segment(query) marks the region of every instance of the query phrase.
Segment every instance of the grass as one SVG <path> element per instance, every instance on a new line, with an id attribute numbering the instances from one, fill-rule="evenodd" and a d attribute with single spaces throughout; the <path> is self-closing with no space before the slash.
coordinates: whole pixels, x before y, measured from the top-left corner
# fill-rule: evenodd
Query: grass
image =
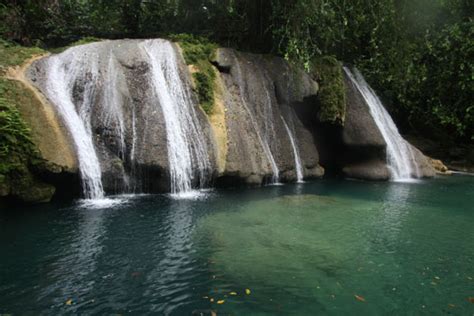
<path id="1" fill-rule="evenodd" d="M 169 39 L 179 44 L 182 49 L 184 58 L 187 64 L 195 66 L 196 72 L 192 74 L 195 84 L 195 91 L 199 99 L 200 107 L 208 114 L 212 114 L 214 109 L 214 84 L 216 75 L 213 67 L 210 62 L 215 52 L 217 45 L 204 38 L 186 34 L 178 34 L 176 35 L 169 36 Z"/>
<path id="2" fill-rule="evenodd" d="M 20 65 L 30 58 L 35 55 L 43 54 L 46 52 L 42 49 L 37 47 L 25 47 L 0 39 L 0 75 L 4 75 L 7 68 Z"/>
<path id="3" fill-rule="evenodd" d="M 311 70 L 312 73 L 316 78 L 320 85 L 320 89 L 318 97 L 319 101 L 319 106 L 318 117 L 320 121 L 340 125 L 344 125 L 346 112 L 346 98 L 344 86 L 342 66 L 336 58 L 329 56 L 325 56 L 314 60 L 313 59 Z"/>

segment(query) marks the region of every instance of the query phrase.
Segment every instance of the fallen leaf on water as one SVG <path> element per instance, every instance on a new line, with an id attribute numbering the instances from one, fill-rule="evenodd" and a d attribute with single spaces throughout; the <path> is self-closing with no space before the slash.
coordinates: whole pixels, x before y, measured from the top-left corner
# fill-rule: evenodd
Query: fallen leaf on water
<path id="1" fill-rule="evenodd" d="M 451 308 L 455 308 L 457 306 L 453 304 L 449 304 L 447 305 Z"/>
<path id="2" fill-rule="evenodd" d="M 250 289 L 246 289 L 245 292 L 248 296 L 249 295 L 251 294 L 251 290 Z"/>
<path id="3" fill-rule="evenodd" d="M 72 305 L 73 302 L 72 299 L 68 299 L 70 300 L 67 300 L 65 304 L 68 305 Z"/>
<path id="4" fill-rule="evenodd" d="M 217 313 L 215 311 L 211 311 L 211 316 L 217 316 Z"/>
<path id="5" fill-rule="evenodd" d="M 214 298 L 210 298 L 210 301 L 211 303 L 214 302 Z"/>
<path id="6" fill-rule="evenodd" d="M 436 280 L 440 280 L 440 277 L 436 276 L 435 277 Z"/>
<path id="7" fill-rule="evenodd" d="M 219 304 L 220 305 L 225 303 L 225 300 L 220 300 L 216 302 L 218 303 L 216 304 Z"/>
<path id="8" fill-rule="evenodd" d="M 203 299 L 208 299 L 209 297 L 208 296 L 204 296 Z"/>
<path id="9" fill-rule="evenodd" d="M 357 300 L 361 302 L 366 302 L 365 298 L 361 296 L 358 295 L 354 295 L 354 296 L 356 299 Z"/>
<path id="10" fill-rule="evenodd" d="M 229 294 L 233 296 L 236 296 L 237 294 L 237 292 L 230 292 Z"/>
<path id="11" fill-rule="evenodd" d="M 468 300 L 469 302 L 474 304 L 474 297 L 469 297 Z"/>

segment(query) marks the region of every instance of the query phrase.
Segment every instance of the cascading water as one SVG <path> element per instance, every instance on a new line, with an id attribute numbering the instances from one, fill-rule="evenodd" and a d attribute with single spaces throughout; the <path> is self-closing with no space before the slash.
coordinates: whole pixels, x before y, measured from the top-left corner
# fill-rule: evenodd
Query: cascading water
<path id="1" fill-rule="evenodd" d="M 242 102 L 242 104 L 249 116 L 252 124 L 257 135 L 258 139 L 269 162 L 273 173 L 271 184 L 279 184 L 279 169 L 275 159 L 272 153 L 269 143 L 268 120 L 272 118 L 267 115 L 264 115 L 265 119 L 264 136 L 262 136 L 259 125 L 256 120 L 254 115 L 247 104 L 247 101 L 245 95 L 245 82 L 240 82 L 242 83 L 238 85 L 240 90 L 240 95 Z M 266 97 L 267 97 L 264 110 L 267 111 L 269 106 L 271 112 L 271 101 L 268 94 L 268 90 L 265 89 Z M 242 70 L 238 62 L 235 67 L 239 74 L 238 76 L 242 79 Z M 273 128 L 273 125 L 270 126 Z"/>
<path id="2" fill-rule="evenodd" d="M 304 180 L 304 176 L 303 171 L 302 164 L 298 147 L 294 136 L 292 131 L 286 122 L 283 116 L 281 116 L 284 125 L 290 140 L 293 150 L 295 161 L 295 168 L 297 176 L 297 182 L 301 184 Z"/>
<path id="3" fill-rule="evenodd" d="M 399 181 L 409 180 L 415 177 L 420 177 L 418 166 L 414 158 L 414 154 L 411 147 L 401 136 L 393 120 L 374 91 L 367 83 L 361 73 L 356 68 L 352 71 L 344 66 L 344 71 L 361 94 L 368 105 L 372 116 L 384 139 L 387 145 L 387 165 L 391 173 L 392 180 Z"/>
<path id="4" fill-rule="evenodd" d="M 96 83 L 98 75 L 98 71 L 97 58 L 94 58 L 94 50 L 88 48 L 78 48 L 59 55 L 55 55 L 48 59 L 46 83 L 46 95 L 56 107 L 71 134 L 77 153 L 78 160 L 84 195 L 88 199 L 99 199 L 104 197 L 104 193 L 101 178 L 101 169 L 98 157 L 93 144 L 91 122 L 90 124 L 92 100 L 96 92 Z M 75 102 L 73 97 L 75 85 L 79 80 L 84 82 L 84 90 L 82 94 L 82 102 L 78 105 L 79 109 L 76 110 Z"/>
<path id="5" fill-rule="evenodd" d="M 163 40 L 148 40 L 141 43 L 141 47 L 145 53 L 151 66 L 150 80 L 153 85 L 157 106 L 161 106 L 166 126 L 168 154 L 171 180 L 171 190 L 173 194 L 184 195 L 192 191 L 193 182 L 197 182 L 202 189 L 208 183 L 208 175 L 211 169 L 205 137 L 196 114 L 191 97 L 191 88 L 187 86 L 180 76 L 180 70 L 178 66 L 178 56 L 176 50 L 170 42 Z M 194 179 L 197 171 L 199 179 Z"/>

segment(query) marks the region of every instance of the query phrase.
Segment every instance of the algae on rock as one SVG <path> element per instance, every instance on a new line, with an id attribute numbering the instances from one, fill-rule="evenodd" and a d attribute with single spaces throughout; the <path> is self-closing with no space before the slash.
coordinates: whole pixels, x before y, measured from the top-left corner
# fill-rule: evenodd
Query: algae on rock
<path id="1" fill-rule="evenodd" d="M 0 41 L 0 77 L 0 197 L 11 196 L 25 202 L 29 203 L 46 202 L 50 201 L 55 192 L 55 188 L 48 184 L 44 183 L 36 177 L 35 171 L 42 168 L 43 162 L 35 145 L 32 140 L 30 129 L 23 119 L 19 110 L 18 102 L 22 102 L 18 96 L 24 92 L 21 85 L 4 77 L 9 67 L 20 65 L 33 56 L 39 54 L 44 53 L 44 51 L 36 47 L 30 48 L 23 47 L 4 41 Z"/>
<path id="2" fill-rule="evenodd" d="M 170 37 L 170 39 L 178 43 L 182 50 L 186 64 L 193 67 L 192 75 L 194 83 L 194 89 L 198 97 L 200 105 L 207 115 L 212 114 L 214 107 L 214 93 L 216 73 L 210 61 L 214 55 L 217 45 L 204 38 L 186 34 L 179 34 Z"/>

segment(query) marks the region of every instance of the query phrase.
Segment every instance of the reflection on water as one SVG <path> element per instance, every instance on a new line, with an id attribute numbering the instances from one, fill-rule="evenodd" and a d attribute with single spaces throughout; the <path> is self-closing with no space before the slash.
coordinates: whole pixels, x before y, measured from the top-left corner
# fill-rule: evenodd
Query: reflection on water
<path id="1" fill-rule="evenodd" d="M 0 214 L 0 314 L 138 314 L 191 315 L 194 311 L 215 312 L 219 315 L 323 315 L 448 314 L 470 315 L 473 305 L 466 299 L 472 295 L 474 269 L 473 226 L 474 182 L 472 177 L 455 177 L 417 183 L 370 183 L 350 181 L 320 181 L 296 185 L 270 186 L 258 189 L 207 192 L 204 199 L 177 199 L 168 195 L 121 196 L 110 198 L 121 203 L 97 207 L 81 203 L 66 207 L 53 205 L 7 211 Z"/>
<path id="2" fill-rule="evenodd" d="M 153 236 L 153 243 L 160 246 L 161 250 L 152 252 L 153 257 L 152 261 L 156 262 L 156 266 L 148 273 L 146 279 L 147 289 L 144 293 L 144 298 L 160 297 L 158 298 L 166 299 L 167 303 L 153 305 L 151 311 L 169 314 L 183 302 L 190 299 L 189 290 L 192 286 L 189 274 L 193 274 L 193 260 L 190 256 L 193 252 L 193 244 L 191 239 L 191 235 L 193 228 L 193 221 L 192 202 L 185 200 L 171 200 L 169 208 L 170 208 L 161 224 L 166 228 L 166 233 Z M 188 273 L 187 277 L 181 278 L 177 276 Z"/>

